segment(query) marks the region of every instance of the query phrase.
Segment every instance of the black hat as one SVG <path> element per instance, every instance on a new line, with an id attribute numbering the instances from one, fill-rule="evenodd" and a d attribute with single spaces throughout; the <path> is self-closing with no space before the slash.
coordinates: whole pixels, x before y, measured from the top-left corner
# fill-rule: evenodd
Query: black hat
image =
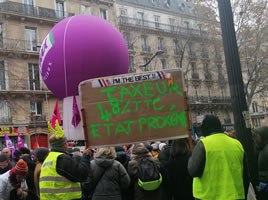
<path id="1" fill-rule="evenodd" d="M 224 132 L 220 121 L 218 117 L 213 115 L 206 115 L 202 123 L 201 128 L 202 134 L 203 136 L 207 136 L 211 134 L 212 133 L 222 133 Z"/>

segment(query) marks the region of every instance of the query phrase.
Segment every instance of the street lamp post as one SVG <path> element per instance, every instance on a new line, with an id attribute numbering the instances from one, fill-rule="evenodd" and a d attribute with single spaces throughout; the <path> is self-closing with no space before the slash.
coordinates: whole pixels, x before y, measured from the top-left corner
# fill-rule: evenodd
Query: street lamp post
<path id="1" fill-rule="evenodd" d="M 143 65 L 138 66 L 140 67 L 144 67 L 144 68 L 148 66 L 155 57 L 160 55 L 164 53 L 164 51 L 163 51 L 159 50 L 161 51 L 156 51 L 154 55 L 147 61 L 148 62 Z"/>
<path id="2" fill-rule="evenodd" d="M 254 154 L 254 150 L 249 120 L 248 108 L 246 102 L 240 61 L 237 44 L 235 31 L 234 27 L 233 16 L 230 0 L 218 0 L 218 4 L 222 34 L 223 43 L 229 84 L 231 97 L 232 101 L 232 107 L 234 119 L 234 125 L 236 132 L 237 138 L 239 139 L 243 146 L 247 155 L 249 166 L 250 175 L 251 181 L 256 185 L 258 177 L 257 170 L 257 162 L 256 157 Z"/>

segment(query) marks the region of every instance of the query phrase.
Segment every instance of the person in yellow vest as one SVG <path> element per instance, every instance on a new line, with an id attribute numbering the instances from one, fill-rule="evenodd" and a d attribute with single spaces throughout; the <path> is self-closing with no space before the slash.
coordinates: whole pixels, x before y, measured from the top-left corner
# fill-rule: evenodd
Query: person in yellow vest
<path id="1" fill-rule="evenodd" d="M 57 120 L 56 123 L 56 129 L 55 131 L 48 122 L 49 131 L 54 135 L 49 136 L 49 140 L 51 147 L 51 151 L 43 163 L 41 170 L 39 182 L 40 190 L 40 200 L 62 200 L 81 199 L 82 196 L 81 191 L 80 182 L 86 181 L 88 174 L 88 170 L 90 166 L 90 157 L 91 155 L 90 150 L 87 150 L 79 162 L 66 153 L 67 147 L 67 140 L 61 127 L 59 125 Z"/>
<path id="2" fill-rule="evenodd" d="M 205 200 L 235 200 L 246 199 L 249 184 L 248 175 L 247 159 L 246 159 L 243 147 L 239 141 L 224 134 L 220 120 L 215 116 L 211 115 L 207 115 L 202 122 L 201 130 L 204 138 L 199 141 L 194 150 L 188 162 L 188 170 L 190 175 L 194 177 L 193 184 L 193 195 L 196 199 Z"/>

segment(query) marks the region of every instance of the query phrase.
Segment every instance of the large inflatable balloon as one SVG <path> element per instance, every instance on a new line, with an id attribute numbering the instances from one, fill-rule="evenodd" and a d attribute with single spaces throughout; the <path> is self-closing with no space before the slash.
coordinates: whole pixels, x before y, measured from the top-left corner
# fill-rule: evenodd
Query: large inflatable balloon
<path id="1" fill-rule="evenodd" d="M 63 20 L 54 26 L 44 40 L 41 48 L 39 60 L 40 66 L 40 72 L 44 81 L 47 86 L 57 97 L 62 98 L 78 95 L 78 86 L 81 81 L 94 78 L 128 73 L 128 49 L 126 43 L 118 30 L 106 21 L 98 17 L 82 15 L 80 16 L 74 16 Z"/>

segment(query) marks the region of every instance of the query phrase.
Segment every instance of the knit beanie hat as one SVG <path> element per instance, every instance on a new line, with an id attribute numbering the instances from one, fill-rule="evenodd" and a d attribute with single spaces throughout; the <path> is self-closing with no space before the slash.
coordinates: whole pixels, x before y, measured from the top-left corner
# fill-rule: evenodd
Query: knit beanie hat
<path id="1" fill-rule="evenodd" d="M 15 166 L 15 167 L 10 170 L 10 175 L 14 173 L 17 175 L 26 176 L 28 172 L 28 168 L 27 164 L 24 160 L 20 159 Z"/>
<path id="2" fill-rule="evenodd" d="M 205 137 L 211 134 L 212 133 L 222 133 L 224 132 L 220 121 L 218 117 L 213 115 L 206 115 L 202 123 L 201 128 L 202 133 Z"/>

